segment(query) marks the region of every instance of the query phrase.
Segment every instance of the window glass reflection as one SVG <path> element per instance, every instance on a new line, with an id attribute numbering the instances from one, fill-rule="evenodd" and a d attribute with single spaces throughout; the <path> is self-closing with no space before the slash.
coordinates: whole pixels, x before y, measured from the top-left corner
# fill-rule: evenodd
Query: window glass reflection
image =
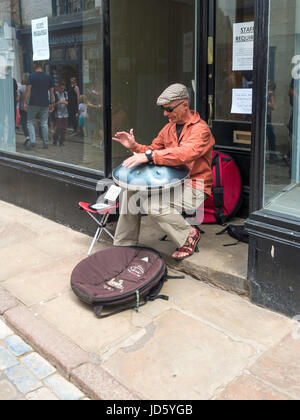
<path id="1" fill-rule="evenodd" d="M 194 107 L 195 87 L 194 81 L 195 77 L 194 67 L 195 57 L 195 0 L 111 0 L 111 59 L 112 81 L 112 132 L 134 128 L 137 141 L 142 144 L 150 144 L 166 122 L 160 109 L 156 105 L 156 101 L 161 92 L 169 85 L 176 82 L 183 83 L 189 88 L 192 100 L 191 106 Z M 127 152 L 122 146 L 114 142 L 113 147 L 113 168 L 124 160 Z"/>
<path id="2" fill-rule="evenodd" d="M 101 0 L 42 0 L 38 2 L 31 0 L 2 0 L 0 14 L 0 150 L 19 153 L 98 170 L 104 170 L 103 131 L 103 99 L 102 72 L 103 66 Z M 53 89 L 53 105 L 50 84 L 46 96 L 47 104 L 35 105 L 30 95 L 25 102 L 28 85 L 34 97 L 36 89 L 43 89 L 43 84 L 37 80 L 33 59 L 32 20 L 48 18 L 48 38 L 50 57 L 40 60 L 42 68 L 39 72 L 50 76 Z M 34 36 L 42 35 L 42 27 Z M 41 106 L 41 110 L 35 110 L 33 106 Z"/>
<path id="3" fill-rule="evenodd" d="M 271 0 L 270 5 L 269 52 L 269 65 L 267 95 L 266 147 L 265 191 L 264 202 L 266 208 L 278 212 L 300 217 L 300 125 L 299 121 L 300 113 L 299 85 L 300 73 L 300 0 Z"/>

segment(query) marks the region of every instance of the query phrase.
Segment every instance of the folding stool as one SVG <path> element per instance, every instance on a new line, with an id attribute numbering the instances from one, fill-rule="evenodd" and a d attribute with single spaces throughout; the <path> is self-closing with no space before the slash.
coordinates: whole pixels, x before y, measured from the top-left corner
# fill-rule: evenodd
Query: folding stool
<path id="1" fill-rule="evenodd" d="M 101 209 L 97 210 L 93 209 L 91 203 L 79 202 L 79 208 L 86 213 L 96 222 L 98 227 L 94 236 L 92 243 L 88 252 L 89 257 L 90 256 L 96 242 L 99 241 L 103 231 L 105 231 L 114 241 L 114 237 L 106 228 L 107 223 L 111 214 L 115 213 L 115 212 L 118 207 L 118 202 L 114 205 L 109 205 Z M 96 216 L 96 215 L 100 216 L 99 221 Z"/>

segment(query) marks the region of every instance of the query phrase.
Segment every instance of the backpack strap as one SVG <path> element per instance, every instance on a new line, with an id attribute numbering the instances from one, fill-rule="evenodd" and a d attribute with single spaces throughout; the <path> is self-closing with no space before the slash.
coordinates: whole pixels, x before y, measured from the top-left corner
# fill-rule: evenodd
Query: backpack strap
<path id="1" fill-rule="evenodd" d="M 169 300 L 169 297 L 165 295 L 158 295 L 162 288 L 164 283 L 167 281 L 167 270 L 164 275 L 157 285 L 152 288 L 149 292 L 144 298 L 144 302 L 140 304 L 140 296 L 138 291 L 136 291 L 136 304 L 128 307 L 123 308 L 116 310 L 104 315 L 101 315 L 101 314 L 103 310 L 103 305 L 99 305 L 95 304 L 93 308 L 95 314 L 97 318 L 102 319 L 107 318 L 113 315 L 115 315 L 119 313 L 134 309 L 138 312 L 140 307 L 144 306 L 149 301 L 153 301 L 157 299 L 168 300 Z"/>
<path id="2" fill-rule="evenodd" d="M 224 189 L 222 185 L 222 162 L 221 157 L 218 152 L 215 152 L 212 164 L 215 168 L 215 174 L 216 184 L 214 188 L 213 187 L 213 192 L 214 204 L 217 209 L 217 210 L 214 215 L 216 219 L 219 224 L 223 225 L 226 223 L 226 219 L 227 219 L 223 211 L 224 203 Z"/>

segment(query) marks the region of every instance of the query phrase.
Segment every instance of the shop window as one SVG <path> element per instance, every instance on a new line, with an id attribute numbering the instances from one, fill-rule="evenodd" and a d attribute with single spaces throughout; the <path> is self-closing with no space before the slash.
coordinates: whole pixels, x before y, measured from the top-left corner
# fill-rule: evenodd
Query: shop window
<path id="1" fill-rule="evenodd" d="M 267 104 L 266 122 L 265 175 L 264 204 L 265 208 L 282 214 L 300 217 L 300 100 L 299 91 L 300 69 L 300 0 L 270 0 L 269 54 L 269 69 L 266 100 Z"/>
<path id="2" fill-rule="evenodd" d="M 18 10 L 23 12 L 21 17 L 13 6 L 0 11 L 0 52 L 0 151 L 16 153 L 40 159 L 45 159 L 95 170 L 104 171 L 103 122 L 103 97 L 102 78 L 103 60 L 102 45 L 101 8 L 97 6 L 93 13 L 93 23 L 89 20 L 90 15 L 85 13 L 74 15 L 66 27 L 61 24 L 60 14 L 71 13 L 95 7 L 95 1 L 63 1 L 41 0 L 42 7 L 32 9 L 32 2 L 21 0 Z M 53 88 L 56 92 L 55 101 L 66 100 L 68 104 L 56 104 L 54 111 L 49 113 L 49 118 L 45 119 L 42 112 L 35 114 L 29 132 L 26 120 L 35 105 L 29 101 L 27 114 L 24 109 L 24 94 L 27 84 L 32 80 L 27 72 L 32 73 L 34 66 L 33 58 L 41 62 L 43 71 L 51 76 Z M 43 95 L 47 103 L 38 105 L 48 110 L 48 101 L 51 97 L 51 89 L 45 93 L 43 89 L 33 92 L 30 98 Z M 54 5 L 57 11 L 57 16 L 47 18 L 42 11 L 49 11 Z M 74 77 L 80 93 L 79 104 L 72 85 Z M 37 30 L 33 31 L 33 25 L 36 19 L 43 19 L 38 24 Z M 30 134 L 31 141 L 25 141 Z M 62 84 L 66 95 L 61 89 Z M 46 125 L 40 123 L 46 120 Z"/>
<path id="3" fill-rule="evenodd" d="M 195 0 L 121 0 L 111 0 L 111 60 L 112 82 L 112 128 L 113 134 L 117 131 L 134 129 L 137 141 L 142 144 L 150 144 L 162 127 L 167 123 L 160 108 L 156 106 L 157 98 L 168 85 L 177 82 L 183 83 L 189 88 L 191 96 L 191 105 L 193 109 L 195 94 L 194 87 L 195 73 L 194 69 L 195 55 Z M 117 166 L 128 154 L 122 146 L 113 142 L 113 167 Z"/>

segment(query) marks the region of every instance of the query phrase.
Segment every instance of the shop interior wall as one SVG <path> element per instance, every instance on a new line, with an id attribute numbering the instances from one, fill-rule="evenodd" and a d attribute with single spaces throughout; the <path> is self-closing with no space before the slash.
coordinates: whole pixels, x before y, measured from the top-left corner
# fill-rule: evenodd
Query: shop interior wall
<path id="1" fill-rule="evenodd" d="M 167 121 L 163 116 L 161 109 L 156 106 L 157 98 L 168 85 L 178 82 L 186 84 L 190 90 L 192 97 L 191 106 L 194 104 L 192 81 L 194 77 L 194 54 L 195 4 L 194 0 L 121 0 L 111 0 L 111 60 L 112 82 L 112 133 L 121 130 L 134 128 L 137 141 L 143 144 L 150 144 Z M 117 144 L 113 144 L 113 167 L 115 167 L 123 160 L 126 155 L 125 149 Z"/>

